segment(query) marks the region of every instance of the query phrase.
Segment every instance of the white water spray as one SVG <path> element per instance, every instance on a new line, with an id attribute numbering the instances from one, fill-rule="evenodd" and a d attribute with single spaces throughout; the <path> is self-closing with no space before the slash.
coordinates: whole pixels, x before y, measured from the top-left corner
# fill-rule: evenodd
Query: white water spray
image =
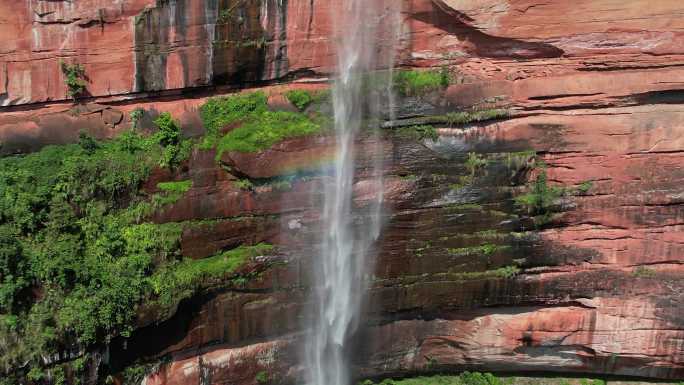
<path id="1" fill-rule="evenodd" d="M 358 323 L 364 289 L 364 275 L 371 275 L 371 249 L 380 234 L 381 226 L 383 193 L 382 146 L 376 130 L 367 137 L 370 145 L 365 147 L 368 167 L 364 174 L 366 181 L 358 189 L 371 196 L 362 207 L 355 207 L 353 199 L 356 165 L 355 143 L 359 133 L 370 122 L 377 122 L 381 95 L 369 91 L 381 83 L 385 84 L 385 97 L 390 86 L 391 70 L 370 78 L 368 73 L 380 67 L 391 68 L 399 29 L 400 2 L 395 0 L 382 1 L 346 0 L 333 16 L 339 32 L 337 39 L 337 65 L 338 71 L 333 90 L 333 97 L 336 139 L 336 158 L 324 191 L 323 223 L 320 258 L 315 258 L 316 307 L 313 330 L 307 348 L 309 382 L 313 385 L 348 385 L 351 379 L 348 358 L 349 341 Z"/>

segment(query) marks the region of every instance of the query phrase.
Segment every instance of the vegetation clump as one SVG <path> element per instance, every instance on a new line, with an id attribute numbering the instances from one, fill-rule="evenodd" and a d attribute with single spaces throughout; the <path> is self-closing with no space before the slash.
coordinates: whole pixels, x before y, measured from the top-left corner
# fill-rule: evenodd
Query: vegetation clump
<path id="1" fill-rule="evenodd" d="M 135 109 L 131 111 L 129 115 L 131 122 L 131 128 L 134 130 L 138 128 L 139 128 L 139 123 L 142 119 L 146 111 L 142 108 L 135 108 Z"/>
<path id="2" fill-rule="evenodd" d="M 259 384 L 263 384 L 267 383 L 269 379 L 268 377 L 268 373 L 264 371 L 261 371 L 256 374 L 255 379 Z"/>
<path id="3" fill-rule="evenodd" d="M 314 100 L 314 96 L 309 91 L 303 90 L 289 90 L 285 95 L 288 100 L 301 111 L 305 110 Z"/>
<path id="4" fill-rule="evenodd" d="M 440 70 L 429 70 L 425 71 L 409 70 L 398 71 L 394 76 L 393 82 L 398 92 L 404 96 L 418 96 L 443 89 L 449 86 L 450 78 L 448 71 L 445 69 Z"/>
<path id="5" fill-rule="evenodd" d="M 60 61 L 60 68 L 64 76 L 64 81 L 67 87 L 67 92 L 69 97 L 76 98 L 85 92 L 86 83 L 85 76 L 85 69 L 83 65 L 79 64 L 67 64 L 66 62 Z"/>
<path id="6" fill-rule="evenodd" d="M 643 278 L 653 278 L 657 275 L 655 270 L 649 268 L 644 266 L 639 266 L 634 269 L 632 273 L 634 277 Z"/>
<path id="7" fill-rule="evenodd" d="M 200 117 L 207 132 L 201 147 L 208 148 L 214 148 L 220 136 L 220 130 L 226 126 L 233 123 L 250 118 L 263 112 L 267 111 L 267 96 L 261 91 L 257 92 L 233 95 L 226 97 L 211 98 L 204 104 L 200 107 Z"/>
<path id="8" fill-rule="evenodd" d="M 548 186 L 546 171 L 541 171 L 532 185 L 532 190 L 528 193 L 515 197 L 515 204 L 526 211 L 528 215 L 539 216 L 543 222 L 549 221 L 553 211 L 553 207 L 558 199 L 562 197 L 565 193 L 564 188 Z"/>
<path id="9" fill-rule="evenodd" d="M 510 114 L 507 110 L 501 109 L 481 109 L 481 110 L 450 112 L 443 116 L 442 120 L 451 126 L 457 126 L 475 122 L 479 122 L 506 118 L 510 116 Z"/>
<path id="10" fill-rule="evenodd" d="M 153 198 L 153 202 L 155 202 L 157 207 L 161 207 L 167 205 L 172 204 L 178 201 L 183 195 L 189 191 L 192 186 L 192 180 L 182 180 L 184 181 L 165 182 L 161 182 L 157 184 L 157 188 L 162 192 L 154 197 Z"/>
<path id="11" fill-rule="evenodd" d="M 403 138 L 415 140 L 430 140 L 434 141 L 438 139 L 439 135 L 436 129 L 431 125 L 415 125 L 413 126 L 403 127 L 398 130 L 398 135 Z"/>
<path id="12" fill-rule="evenodd" d="M 288 138 L 308 135 L 321 131 L 322 122 L 300 113 L 281 111 L 268 111 L 267 104 L 267 98 L 263 92 L 251 93 L 211 99 L 201 107 L 200 114 L 207 132 L 201 148 L 217 148 L 217 159 L 225 151 L 248 152 L 255 152 L 270 148 L 276 143 Z M 232 124 L 237 125 L 224 135 L 221 134 L 221 129 Z"/>
<path id="13" fill-rule="evenodd" d="M 479 169 L 484 167 L 488 165 L 488 161 L 483 155 L 473 152 L 469 152 L 468 156 L 465 164 L 470 174 L 471 179 L 475 177 L 476 173 Z"/>
<path id="14" fill-rule="evenodd" d="M 173 306 L 183 299 L 192 296 L 198 289 L 211 283 L 221 281 L 230 275 L 248 259 L 272 251 L 273 246 L 262 243 L 254 246 L 243 246 L 223 252 L 211 257 L 198 260 L 186 259 L 169 264 L 149 278 L 154 293 L 158 298 L 158 302 L 164 306 Z"/>
<path id="15" fill-rule="evenodd" d="M 320 131 L 321 126 L 306 116 L 301 114 L 283 111 L 274 112 L 266 111 L 245 122 L 240 126 L 230 131 L 218 141 L 217 152 L 219 158 L 224 151 L 249 152 L 256 152 L 267 149 L 279 142 L 285 139 L 294 137 L 310 135 Z"/>
<path id="16" fill-rule="evenodd" d="M 188 157 L 192 148 L 190 141 L 182 139 L 180 123 L 177 120 L 173 119 L 170 113 L 164 112 L 154 120 L 154 124 L 158 127 L 158 131 L 155 136 L 156 141 L 163 147 L 162 157 L 159 164 L 163 167 L 173 168 L 177 166 Z"/>
<path id="17" fill-rule="evenodd" d="M 487 256 L 492 255 L 497 252 L 508 249 L 510 246 L 491 244 L 486 243 L 478 246 L 469 247 L 455 248 L 448 249 L 449 254 L 464 255 L 468 255 L 479 254 Z"/>
<path id="18" fill-rule="evenodd" d="M 42 357 L 52 355 L 68 346 L 86 347 L 95 343 L 105 343 L 115 336 L 130 334 L 134 328 L 138 306 L 148 301 L 168 301 L 168 297 L 181 298 L 214 281 L 220 274 L 230 272 L 249 255 L 266 250 L 266 246 L 244 247 L 201 261 L 182 260 L 179 243 L 182 229 L 193 224 L 177 223 L 156 224 L 145 220 L 157 209 L 177 199 L 192 187 L 191 180 L 158 183 L 159 194 L 149 195 L 143 191 L 142 184 L 166 157 L 167 147 L 181 144 L 178 124 L 164 117 L 157 134 L 148 136 L 127 132 L 110 141 L 98 141 L 84 134 L 77 144 L 45 147 L 37 153 L 0 159 L 0 365 L 8 371 L 23 365 L 36 377 L 41 377 Z"/>

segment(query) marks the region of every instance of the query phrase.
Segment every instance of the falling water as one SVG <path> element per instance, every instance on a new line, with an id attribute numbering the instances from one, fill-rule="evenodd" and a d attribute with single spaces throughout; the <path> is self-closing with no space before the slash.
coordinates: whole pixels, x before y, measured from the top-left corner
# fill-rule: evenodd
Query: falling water
<path id="1" fill-rule="evenodd" d="M 364 290 L 364 274 L 369 274 L 371 247 L 380 235 L 383 197 L 382 147 L 377 132 L 363 137 L 368 143 L 363 156 L 369 166 L 364 173 L 365 182 L 354 186 L 356 168 L 355 142 L 359 137 L 359 132 L 370 122 L 377 121 L 381 95 L 368 91 L 382 81 L 386 85 L 384 95 L 387 96 L 391 71 L 371 78 L 368 74 L 379 67 L 392 68 L 400 10 L 399 1 L 390 0 L 384 5 L 381 0 L 347 0 L 342 2 L 343 9 L 335 9 L 333 17 L 337 25 L 337 75 L 333 89 L 334 116 L 336 135 L 336 157 L 325 187 L 323 209 L 323 233 L 321 241 L 321 257 L 316 260 L 316 307 L 313 331 L 307 349 L 310 384 L 315 385 L 348 385 L 351 377 L 347 355 L 351 337 L 357 326 Z M 354 206 L 354 190 L 361 190 L 372 197 L 359 207 Z"/>

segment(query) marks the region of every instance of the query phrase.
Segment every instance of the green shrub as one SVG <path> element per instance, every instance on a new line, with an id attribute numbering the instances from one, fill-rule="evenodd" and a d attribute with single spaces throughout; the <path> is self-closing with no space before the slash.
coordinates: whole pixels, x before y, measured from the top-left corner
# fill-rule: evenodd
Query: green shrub
<path id="1" fill-rule="evenodd" d="M 164 112 L 154 120 L 154 124 L 158 127 L 158 131 L 155 136 L 158 143 L 164 148 L 160 164 L 163 167 L 173 168 L 177 166 L 189 156 L 192 147 L 190 142 L 182 140 L 180 123 L 173 119 L 169 112 Z"/>
<path id="2" fill-rule="evenodd" d="M 305 90 L 291 90 L 287 91 L 285 95 L 288 100 L 301 111 L 305 110 L 314 100 L 314 98 L 310 92 Z"/>
<path id="3" fill-rule="evenodd" d="M 425 71 L 411 70 L 398 71 L 394 76 L 394 84 L 399 93 L 404 96 L 418 96 L 426 94 L 430 92 L 437 91 L 447 87 L 450 81 L 448 72 L 443 70 L 442 71 L 430 70 Z"/>
<path id="4" fill-rule="evenodd" d="M 70 65 L 60 60 L 60 68 L 64 76 L 64 80 L 67 87 L 67 92 L 70 97 L 75 98 L 81 95 L 85 90 L 86 85 L 85 76 L 85 68 L 80 64 L 74 64 Z"/>
<path id="5" fill-rule="evenodd" d="M 551 215 L 552 208 L 556 201 L 566 193 L 563 188 L 551 187 L 547 185 L 547 175 L 545 171 L 542 171 L 537 177 L 532 187 L 532 191 L 517 197 L 515 197 L 515 204 L 520 207 L 526 210 L 529 215 L 539 215 L 547 217 Z"/>

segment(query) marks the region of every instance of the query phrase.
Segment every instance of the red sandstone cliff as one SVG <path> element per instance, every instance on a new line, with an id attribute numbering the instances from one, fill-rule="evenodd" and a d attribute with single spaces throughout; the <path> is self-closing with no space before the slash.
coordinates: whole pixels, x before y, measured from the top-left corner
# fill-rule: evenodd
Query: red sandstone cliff
<path id="1" fill-rule="evenodd" d="M 466 369 L 614 374 L 669 379 L 684 378 L 684 169 L 684 5 L 679 1 L 412 0 L 405 3 L 401 61 L 408 66 L 450 66 L 459 79 L 438 99 L 452 109 L 484 102 L 512 109 L 511 118 L 457 129 L 443 127 L 440 140 L 417 142 L 389 136 L 385 140 L 388 194 L 392 208 L 383 240 L 355 364 L 361 377 Z M 247 83 L 277 94 L 288 85 L 267 86 L 262 82 L 327 75 L 332 60 L 330 7 L 339 3 L 331 0 L 264 1 L 261 7 L 244 5 L 241 27 L 222 22 L 210 2 L 185 0 L 157 5 L 152 1 L 0 1 L 0 28 L 8 38 L 0 42 L 0 102 L 7 107 L 0 115 L 0 139 L 3 153 L 26 151 L 43 145 L 73 140 L 81 128 L 105 138 L 129 126 L 128 113 L 136 107 L 173 113 L 190 133 L 202 132 L 196 109 L 204 98 Z M 282 245 L 284 266 L 270 271 L 246 291 L 223 290 L 185 304 L 176 316 L 158 325 L 146 325 L 124 344 L 112 346 L 112 356 L 125 364 L 137 358 L 152 360 L 167 354 L 173 357 L 146 384 L 184 384 L 203 380 L 218 384 L 254 384 L 256 372 L 267 371 L 287 383 L 301 371 L 299 344 L 310 262 L 298 254 L 300 232 L 315 227 L 316 214 L 309 211 L 308 192 L 316 187 L 316 179 L 295 183 L 291 191 L 240 191 L 213 161 L 213 154 L 194 154 L 184 176 L 194 180 L 192 191 L 157 219 L 161 221 L 249 216 L 249 220 L 228 222 L 183 235 L 184 253 L 200 258 L 228 245 L 266 240 Z M 589 191 L 565 197 L 553 222 L 539 231 L 513 214 L 511 196 L 535 175 L 526 164 L 511 167 L 510 153 L 534 149 L 546 164 L 550 183 L 571 188 L 591 180 Z M 248 176 L 265 177 L 273 164 L 300 164 L 320 158 L 330 144 L 320 139 L 287 141 L 271 151 L 231 162 Z M 86 105 L 74 108 L 66 97 L 58 60 L 83 63 L 88 77 Z M 467 172 L 462 155 L 472 151 L 487 155 L 491 162 L 474 187 L 454 192 L 448 185 Z M 478 246 L 485 230 L 496 230 L 506 248 L 483 258 L 446 252 L 458 245 Z M 465 280 L 456 272 L 490 271 L 518 261 L 523 271 L 514 278 L 486 277 Z M 288 200 L 292 212 L 282 213 L 279 201 Z M 280 224 L 293 221 L 299 225 L 285 231 Z M 238 46 L 223 43 L 237 40 L 251 43 Z M 200 86 L 187 97 L 180 90 Z"/>

